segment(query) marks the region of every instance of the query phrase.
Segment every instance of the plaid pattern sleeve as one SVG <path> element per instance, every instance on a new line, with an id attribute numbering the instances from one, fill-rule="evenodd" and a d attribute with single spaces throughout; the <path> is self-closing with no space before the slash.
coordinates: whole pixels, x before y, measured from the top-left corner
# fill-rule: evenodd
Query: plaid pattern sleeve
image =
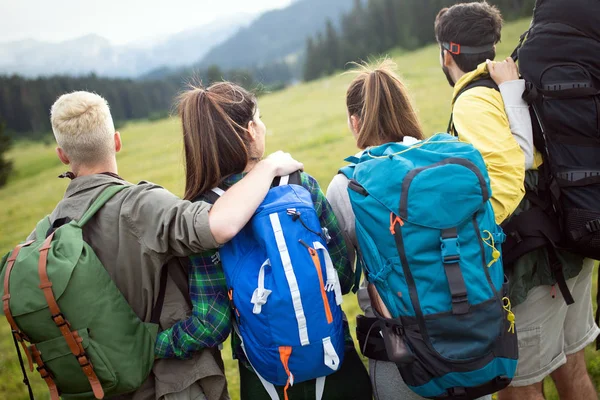
<path id="1" fill-rule="evenodd" d="M 227 295 L 227 288 L 224 273 L 221 267 L 218 251 L 212 250 L 191 257 L 191 266 L 189 272 L 189 293 L 193 307 L 191 316 L 174 324 L 171 328 L 159 333 L 155 345 L 155 354 L 157 358 L 190 358 L 194 352 L 209 347 L 214 347 L 223 342 L 228 336 L 231 329 L 229 301 Z"/>
<path id="2" fill-rule="evenodd" d="M 329 234 L 331 238 L 327 246 L 329 252 L 338 274 L 343 295 L 349 293 L 354 283 L 354 272 L 351 264 L 348 258 L 346 245 L 339 225 L 334 213 L 330 205 L 316 180 L 311 176 L 302 172 L 302 185 L 310 192 L 321 226 L 327 228 Z"/>

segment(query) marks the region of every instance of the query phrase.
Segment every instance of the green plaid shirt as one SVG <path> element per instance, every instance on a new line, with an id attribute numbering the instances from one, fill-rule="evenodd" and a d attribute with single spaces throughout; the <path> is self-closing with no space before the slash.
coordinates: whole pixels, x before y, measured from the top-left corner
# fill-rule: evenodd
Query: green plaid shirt
<path id="1" fill-rule="evenodd" d="M 230 319 L 231 315 L 227 295 L 227 288 L 217 251 L 213 250 L 191 257 L 192 266 L 189 272 L 190 295 L 193 306 L 192 316 L 185 320 L 179 322 L 169 329 L 160 333 L 156 342 L 156 354 L 158 358 L 173 357 L 182 358 L 189 357 L 194 352 L 206 347 L 215 346 L 224 341 L 230 331 L 231 325 Z M 331 257 L 338 273 L 341 287 L 344 294 L 350 291 L 354 282 L 354 273 L 347 256 L 346 246 L 336 218 L 317 181 L 308 174 L 302 173 L 301 177 L 303 186 L 310 192 L 321 226 L 326 227 L 331 237 L 328 247 Z M 242 352 L 239 338 L 235 334 L 232 341 L 235 358 L 245 359 Z M 224 181 L 225 186 L 231 186 L 243 178 L 244 174 L 235 174 Z M 346 330 L 346 339 L 352 341 L 348 330 Z"/>

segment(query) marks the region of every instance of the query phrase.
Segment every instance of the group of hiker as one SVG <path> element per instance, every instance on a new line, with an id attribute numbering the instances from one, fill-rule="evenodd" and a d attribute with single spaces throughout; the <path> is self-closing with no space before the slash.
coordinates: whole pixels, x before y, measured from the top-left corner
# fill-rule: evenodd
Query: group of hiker
<path id="1" fill-rule="evenodd" d="M 35 363 L 54 400 L 93 398 L 189 400 L 221 400 L 229 397 L 220 346 L 231 334 L 233 358 L 239 363 L 240 397 L 245 400 L 379 399 L 489 399 L 498 391 L 498 400 L 543 400 L 543 380 L 550 375 L 562 400 L 598 398 L 587 370 L 583 351 L 600 333 L 594 318 L 591 295 L 593 259 L 600 259 L 600 54 L 599 18 L 600 4 L 594 0 L 538 0 L 532 24 L 513 57 L 494 62 L 503 22 L 499 10 L 485 1 L 459 4 L 440 10 L 434 26 L 443 72 L 454 90 L 448 133 L 431 136 L 424 132 L 408 91 L 390 60 L 357 68 L 346 94 L 348 126 L 360 151 L 343 162 L 325 192 L 290 154 L 279 151 L 265 157 L 266 131 L 255 95 L 231 82 L 189 88 L 178 97 L 185 159 L 185 193 L 182 200 L 153 182 L 129 183 L 118 174 L 117 154 L 123 146 L 105 99 L 91 92 L 64 93 L 50 109 L 59 160 L 70 169 L 59 177 L 71 179 L 64 196 L 49 216 L 41 220 L 26 241 L 7 254 L 0 264 L 3 310 L 11 326 L 23 372 Z M 341 308 L 343 295 L 356 291 L 361 311 L 353 333 Z M 366 368 L 354 345 L 354 332 L 368 364 Z"/>

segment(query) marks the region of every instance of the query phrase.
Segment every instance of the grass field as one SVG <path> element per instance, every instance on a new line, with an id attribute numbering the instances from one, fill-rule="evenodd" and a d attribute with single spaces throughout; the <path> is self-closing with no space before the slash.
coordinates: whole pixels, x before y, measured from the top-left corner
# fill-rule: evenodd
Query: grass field
<path id="1" fill-rule="evenodd" d="M 259 103 L 268 130 L 267 145 L 269 151 L 282 149 L 291 153 L 305 164 L 306 171 L 314 176 L 325 189 L 340 166 L 344 165 L 343 158 L 356 152 L 354 141 L 347 128 L 345 108 L 345 92 L 352 75 L 338 75 L 261 97 Z M 54 156 L 54 147 L 35 143 L 22 143 L 13 149 L 9 156 L 15 162 L 15 171 L 8 184 L 0 192 L 0 250 L 3 254 L 26 237 L 38 220 L 51 211 L 63 195 L 69 181 L 56 178 L 65 169 Z M 183 166 L 180 128 L 176 119 L 167 119 L 155 122 L 143 122 L 128 124 L 121 130 L 124 147 L 118 158 L 120 175 L 130 181 L 149 180 L 160 184 L 177 194 L 183 194 Z M 439 50 L 435 45 L 410 53 L 394 52 L 390 54 L 398 64 L 398 69 L 413 95 L 425 132 L 429 134 L 445 130 L 449 114 L 451 90 L 438 65 Z M 17 360 L 7 324 L 0 321 L 0 399 L 26 399 L 27 395 L 22 384 Z M 498 47 L 499 58 L 509 56 L 519 36 L 528 26 L 529 21 L 523 20 L 506 26 L 503 34 L 504 40 Z M 232 362 L 228 344 L 223 351 L 232 398 L 239 399 L 239 385 L 236 362 Z M 597 386 L 600 382 L 600 358 L 588 348 L 588 365 Z M 343 305 L 351 323 L 359 310 L 354 296 L 347 296 Z M 34 388 L 39 398 L 47 398 L 45 385 L 38 376 L 33 376 Z M 557 399 L 552 384 L 547 382 L 548 399 Z"/>

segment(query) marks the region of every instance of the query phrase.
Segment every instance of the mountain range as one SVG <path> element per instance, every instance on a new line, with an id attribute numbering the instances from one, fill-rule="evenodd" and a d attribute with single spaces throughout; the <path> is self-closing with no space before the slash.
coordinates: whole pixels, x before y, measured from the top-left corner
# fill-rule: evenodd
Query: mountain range
<path id="1" fill-rule="evenodd" d="M 28 77 L 59 75 L 79 76 L 94 73 L 99 76 L 112 77 L 137 77 L 162 76 L 185 67 L 195 67 L 206 68 L 211 65 L 217 65 L 222 69 L 262 67 L 277 62 L 284 61 L 294 65 L 303 54 L 307 37 L 323 29 L 327 19 L 337 22 L 340 15 L 352 8 L 353 0 L 295 0 L 285 8 L 268 11 L 257 17 L 239 13 L 213 23 L 163 38 L 154 38 L 146 44 L 141 43 L 119 46 L 112 45 L 107 39 L 94 34 L 58 43 L 50 43 L 30 39 L 0 44 L 0 74 L 17 74 Z"/>
<path id="2" fill-rule="evenodd" d="M 239 13 L 200 27 L 188 30 L 163 38 L 153 38 L 151 44 L 139 43 L 118 46 L 112 45 L 106 38 L 93 34 L 57 43 L 51 43 L 29 39 L 4 43 L 0 43 L 0 74 L 17 74 L 29 77 L 57 75 L 69 75 L 73 76 L 86 75 L 92 72 L 100 76 L 121 77 L 136 77 L 161 67 L 178 67 L 191 65 L 198 62 L 210 49 L 224 41 L 239 30 L 252 22 L 253 15 Z"/>

